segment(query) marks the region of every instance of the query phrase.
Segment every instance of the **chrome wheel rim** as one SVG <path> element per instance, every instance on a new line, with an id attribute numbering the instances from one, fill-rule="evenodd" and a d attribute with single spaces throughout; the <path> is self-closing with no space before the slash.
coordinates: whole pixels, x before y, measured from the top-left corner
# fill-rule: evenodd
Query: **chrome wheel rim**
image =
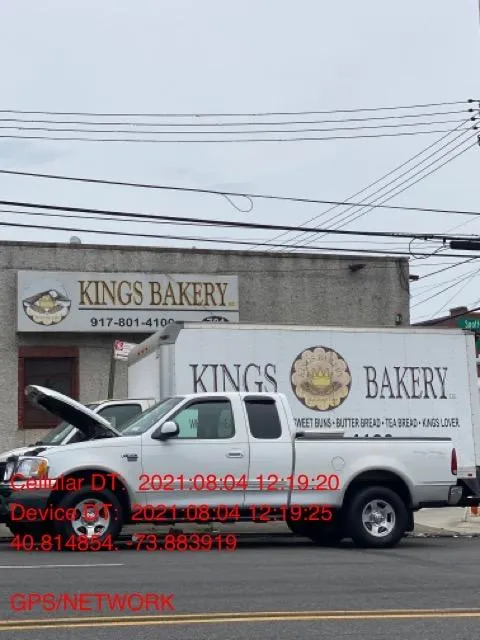
<path id="1" fill-rule="evenodd" d="M 391 534 L 395 527 L 396 521 L 396 517 L 394 509 L 387 501 L 380 499 L 375 499 L 367 503 L 364 508 L 362 514 L 362 522 L 363 526 L 371 536 L 378 538 L 382 538 Z"/>
<path id="2" fill-rule="evenodd" d="M 70 521 L 75 535 L 91 538 L 104 535 L 108 529 L 111 519 L 110 511 L 101 500 L 88 498 L 81 501 L 74 507 L 75 511 L 75 518 Z"/>

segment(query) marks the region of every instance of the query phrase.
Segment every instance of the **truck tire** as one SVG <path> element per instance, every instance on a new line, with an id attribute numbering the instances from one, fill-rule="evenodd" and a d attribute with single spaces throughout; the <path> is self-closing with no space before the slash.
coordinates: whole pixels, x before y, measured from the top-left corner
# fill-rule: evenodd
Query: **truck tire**
<path id="1" fill-rule="evenodd" d="M 305 537 L 309 537 L 308 530 L 309 532 L 309 527 L 310 523 L 302 520 L 294 521 L 287 517 L 286 523 L 292 533 L 297 536 Z"/>
<path id="2" fill-rule="evenodd" d="M 56 505 L 65 509 L 74 509 L 76 518 L 72 520 L 64 519 L 55 523 L 56 532 L 62 537 L 63 542 L 77 538 L 94 537 L 101 541 L 109 538 L 113 543 L 120 533 L 123 526 L 124 516 L 121 504 L 113 492 L 107 489 L 99 491 L 87 485 L 83 489 L 68 494 Z M 73 545 L 69 545 L 68 550 L 76 550 Z"/>
<path id="3" fill-rule="evenodd" d="M 345 517 L 348 529 L 346 533 L 354 542 L 357 546 L 367 548 L 387 548 L 395 546 L 403 536 L 408 526 L 408 510 L 400 496 L 389 488 L 378 486 L 371 486 L 360 490 L 351 500 L 347 507 Z"/>
<path id="4" fill-rule="evenodd" d="M 316 546 L 335 546 L 339 544 L 345 536 L 340 522 L 333 523 L 313 522 L 306 523 L 308 528 L 306 535 Z"/>

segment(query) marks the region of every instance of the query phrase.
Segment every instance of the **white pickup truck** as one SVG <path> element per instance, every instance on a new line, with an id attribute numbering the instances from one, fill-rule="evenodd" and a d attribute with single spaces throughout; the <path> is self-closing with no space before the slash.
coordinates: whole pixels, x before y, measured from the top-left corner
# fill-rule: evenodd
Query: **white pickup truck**
<path id="1" fill-rule="evenodd" d="M 290 407 L 284 394 L 228 392 L 179 395 L 163 400 L 129 423 L 120 435 L 107 421 L 79 403 L 52 390 L 33 386 L 26 389 L 28 400 L 98 439 L 45 450 L 40 446 L 26 456 L 9 458 L 0 488 L 0 519 L 11 527 L 14 513 L 38 513 L 38 522 L 15 520 L 16 532 L 50 532 L 62 540 L 83 536 L 116 539 L 124 525 L 144 521 L 180 522 L 195 509 L 208 511 L 213 521 L 230 508 L 231 520 L 267 521 L 284 517 L 293 532 L 320 544 L 333 544 L 348 536 L 360 547 L 392 547 L 413 527 L 413 512 L 423 507 L 455 505 L 461 497 L 461 488 L 456 486 L 457 458 L 450 438 L 355 439 L 296 428 Z M 71 518 L 59 516 L 71 512 Z"/>

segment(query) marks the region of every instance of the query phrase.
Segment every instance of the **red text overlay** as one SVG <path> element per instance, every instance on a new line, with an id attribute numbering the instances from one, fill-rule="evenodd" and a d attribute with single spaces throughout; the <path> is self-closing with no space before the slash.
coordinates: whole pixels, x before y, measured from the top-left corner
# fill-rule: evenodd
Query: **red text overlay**
<path id="1" fill-rule="evenodd" d="M 252 490 L 275 492 L 286 491 L 303 491 L 334 492 L 340 490 L 340 477 L 336 474 L 312 474 L 282 475 L 275 473 L 261 474 L 253 478 L 249 478 L 244 474 L 237 477 L 231 474 L 221 476 L 214 474 L 204 474 L 198 473 L 189 475 L 157 474 L 141 474 L 138 478 L 138 491 L 143 492 L 156 491 L 219 491 L 228 492 Z M 107 489 L 115 490 L 123 486 L 122 478 L 114 473 L 92 473 L 88 480 L 81 477 L 35 478 L 26 478 L 20 474 L 14 474 L 9 481 L 10 487 L 14 490 L 54 490 L 72 492 L 81 490 L 88 485 L 91 490 L 100 491 Z"/>
<path id="2" fill-rule="evenodd" d="M 44 534 L 38 543 L 31 534 L 15 535 L 9 546 L 17 551 L 32 552 L 40 551 L 49 552 L 67 549 L 78 552 L 112 551 L 128 549 L 150 551 L 181 552 L 234 551 L 237 547 L 237 536 L 233 534 L 220 535 L 200 534 L 195 533 L 189 534 L 170 534 L 160 537 L 155 534 L 136 533 L 133 540 L 122 543 L 115 543 L 110 535 L 101 538 L 97 537 L 75 536 L 73 535 L 66 539 L 59 535 Z"/>
<path id="3" fill-rule="evenodd" d="M 98 612 L 127 611 L 137 612 L 142 611 L 176 611 L 173 602 L 174 594 L 154 593 L 64 593 L 59 594 L 30 592 L 31 593 L 13 593 L 10 597 L 10 610 L 16 612 L 39 610 L 45 612 L 67 611 Z"/>

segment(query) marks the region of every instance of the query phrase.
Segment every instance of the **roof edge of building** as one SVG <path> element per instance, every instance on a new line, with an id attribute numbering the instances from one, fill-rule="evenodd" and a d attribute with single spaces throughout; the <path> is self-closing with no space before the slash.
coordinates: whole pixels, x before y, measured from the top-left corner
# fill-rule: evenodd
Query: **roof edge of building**
<path id="1" fill-rule="evenodd" d="M 76 244 L 65 242 L 34 242 L 0 241 L 0 248 L 5 247 L 32 248 L 68 248 L 75 251 L 91 250 L 92 249 L 112 251 L 139 251 L 172 253 L 181 251 L 185 252 L 211 255 L 213 254 L 249 256 L 259 256 L 272 258 L 290 258 L 344 260 L 392 262 L 408 262 L 409 258 L 405 256 L 389 255 L 382 255 L 352 254 L 348 255 L 332 253 L 320 254 L 297 252 L 290 252 L 254 251 L 210 248 L 206 249 L 186 247 L 164 247 L 121 245 L 93 244 Z"/>

